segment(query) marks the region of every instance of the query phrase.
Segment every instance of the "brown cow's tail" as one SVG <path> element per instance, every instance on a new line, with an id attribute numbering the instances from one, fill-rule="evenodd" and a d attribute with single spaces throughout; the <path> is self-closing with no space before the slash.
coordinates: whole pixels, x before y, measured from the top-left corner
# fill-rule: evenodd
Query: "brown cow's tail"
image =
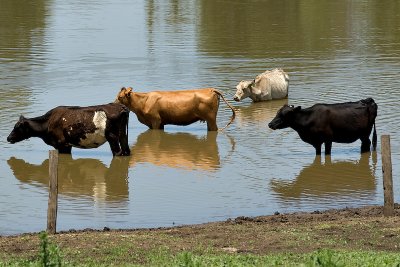
<path id="1" fill-rule="evenodd" d="M 219 91 L 215 89 L 214 88 L 214 92 L 220 96 L 227 105 L 232 111 L 232 115 L 230 120 L 225 127 L 217 129 L 220 131 L 224 130 L 225 129 L 234 121 L 236 114 L 235 110 L 234 109 L 224 97 L 222 93 Z"/>

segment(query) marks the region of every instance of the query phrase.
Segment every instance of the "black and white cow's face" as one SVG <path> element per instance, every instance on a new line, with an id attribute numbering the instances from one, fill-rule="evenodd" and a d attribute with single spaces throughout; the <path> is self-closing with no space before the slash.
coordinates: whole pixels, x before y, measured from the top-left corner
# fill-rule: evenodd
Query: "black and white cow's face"
<path id="1" fill-rule="evenodd" d="M 301 106 L 295 107 L 292 105 L 284 105 L 277 113 L 275 117 L 268 125 L 273 130 L 286 128 L 290 126 L 290 123 L 293 119 L 295 112 L 301 109 Z"/>
<path id="2" fill-rule="evenodd" d="M 18 121 L 15 125 L 14 128 L 7 138 L 7 141 L 13 144 L 29 138 L 31 137 L 30 130 L 30 128 L 28 120 L 26 119 L 21 115 Z"/>
<path id="3" fill-rule="evenodd" d="M 240 82 L 239 83 L 236 87 L 237 90 L 235 94 L 234 99 L 236 101 L 240 101 L 245 98 L 249 97 L 251 92 L 251 87 L 253 83 L 252 81 L 244 81 L 244 80 Z"/>

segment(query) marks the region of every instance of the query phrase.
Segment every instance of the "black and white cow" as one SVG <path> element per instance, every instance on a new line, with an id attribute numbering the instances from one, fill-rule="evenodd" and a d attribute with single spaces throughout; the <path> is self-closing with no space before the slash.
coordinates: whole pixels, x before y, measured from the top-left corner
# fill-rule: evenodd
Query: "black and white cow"
<path id="1" fill-rule="evenodd" d="M 309 108 L 302 109 L 300 106 L 297 107 L 285 105 L 278 111 L 276 117 L 267 125 L 273 130 L 286 128 L 289 127 L 295 130 L 303 141 L 312 145 L 315 148 L 317 156 L 321 154 L 321 146 L 325 142 L 325 154 L 328 155 L 331 153 L 332 142 L 343 143 L 351 143 L 359 139 L 361 140 L 361 152 L 365 152 L 370 151 L 371 142 L 369 137 L 373 127 L 374 129 L 372 142 L 374 151 L 376 147 L 377 138 L 376 134 L 375 121 L 378 107 L 372 98 L 368 98 L 356 102 L 352 102 L 332 104 L 317 104 Z"/>
<path id="2" fill-rule="evenodd" d="M 71 106 L 60 106 L 53 109 L 41 116 L 29 119 L 21 116 L 8 137 L 7 141 L 13 144 L 32 137 L 39 137 L 47 144 L 54 147 L 61 153 L 70 154 L 72 147 L 82 148 L 86 149 L 99 147 L 107 141 L 109 142 L 113 156 L 125 156 L 130 155 L 130 150 L 128 144 L 128 137 L 127 132 L 129 116 L 129 109 L 123 105 L 118 103 L 111 103 L 109 104 L 85 107 Z"/>

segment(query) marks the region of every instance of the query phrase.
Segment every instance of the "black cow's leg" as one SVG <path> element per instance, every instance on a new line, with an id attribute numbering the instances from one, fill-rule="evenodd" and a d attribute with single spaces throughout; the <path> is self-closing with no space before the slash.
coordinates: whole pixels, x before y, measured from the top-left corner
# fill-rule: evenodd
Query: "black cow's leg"
<path id="1" fill-rule="evenodd" d="M 321 155 L 321 145 L 323 144 L 315 144 L 313 145 L 316 151 L 316 155 Z"/>
<path id="2" fill-rule="evenodd" d="M 64 146 L 62 147 L 58 147 L 57 149 L 60 154 L 71 154 L 72 148 L 71 146 Z"/>
<path id="3" fill-rule="evenodd" d="M 332 142 L 328 141 L 326 141 L 325 144 L 325 155 L 329 155 L 331 154 Z"/>
<path id="4" fill-rule="evenodd" d="M 109 143 L 113 156 L 117 156 L 121 155 L 122 152 L 119 143 L 118 136 L 113 133 L 107 132 L 105 134 L 106 139 Z"/>
<path id="5" fill-rule="evenodd" d="M 122 150 L 120 155 L 123 156 L 129 156 L 130 154 L 130 149 L 128 143 L 128 138 L 126 134 L 122 135 L 124 136 L 120 136 L 120 140 L 119 141 L 121 149 Z"/>
<path id="6" fill-rule="evenodd" d="M 371 142 L 369 139 L 370 138 L 361 138 L 361 143 L 362 141 L 361 148 L 361 153 L 368 152 L 370 152 L 370 148 Z"/>
<path id="7" fill-rule="evenodd" d="M 128 140 L 127 129 L 128 118 L 124 118 L 122 121 L 121 125 L 120 123 L 119 140 L 119 144 L 122 150 L 120 155 L 123 156 L 129 156 L 130 154 L 130 149 L 128 144 Z"/>

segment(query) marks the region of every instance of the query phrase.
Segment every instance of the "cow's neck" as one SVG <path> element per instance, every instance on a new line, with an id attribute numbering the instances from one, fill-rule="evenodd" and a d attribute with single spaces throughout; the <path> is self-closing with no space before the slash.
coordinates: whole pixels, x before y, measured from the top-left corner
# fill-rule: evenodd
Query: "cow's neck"
<path id="1" fill-rule="evenodd" d="M 298 132 L 303 130 L 303 129 L 308 127 L 309 123 L 309 119 L 308 118 L 310 117 L 307 111 L 303 110 L 298 110 L 300 111 L 297 111 L 290 123 L 289 126 Z"/>
<path id="2" fill-rule="evenodd" d="M 32 137 L 38 137 L 43 138 L 47 136 L 48 128 L 48 119 L 41 116 L 42 117 L 38 117 L 30 119 L 28 121 L 30 128 L 30 132 Z"/>
<path id="3" fill-rule="evenodd" d="M 131 95 L 131 108 L 133 112 L 137 114 L 143 112 L 143 111 L 145 104 L 146 101 L 148 97 L 146 93 L 134 93 L 134 91 Z"/>

